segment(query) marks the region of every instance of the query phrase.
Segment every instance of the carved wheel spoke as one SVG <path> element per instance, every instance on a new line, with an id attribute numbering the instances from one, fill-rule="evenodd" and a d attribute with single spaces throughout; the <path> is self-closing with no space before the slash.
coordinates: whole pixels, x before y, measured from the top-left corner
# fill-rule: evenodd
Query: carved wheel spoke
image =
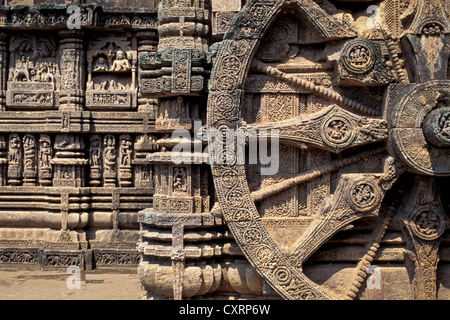
<path id="1" fill-rule="evenodd" d="M 336 160 L 323 166 L 314 168 L 314 169 L 291 178 L 262 189 L 252 192 L 251 197 L 255 202 L 259 202 L 271 196 L 274 196 L 288 189 L 311 181 L 325 175 L 343 168 L 352 164 L 363 160 L 369 157 L 375 156 L 384 152 L 385 148 L 381 147 L 376 149 L 339 160 Z"/>
<path id="2" fill-rule="evenodd" d="M 260 138 L 266 135 L 272 135 L 276 132 L 279 136 L 282 143 L 302 147 L 307 147 L 308 145 L 326 150 L 326 151 L 338 153 L 349 148 L 359 147 L 364 145 L 381 141 L 388 138 L 387 122 L 381 119 L 362 117 L 351 113 L 335 105 L 324 109 L 324 110 L 305 117 L 273 123 L 256 124 L 250 127 L 255 130 Z"/>
<path id="3" fill-rule="evenodd" d="M 293 254 L 301 265 L 304 261 L 313 253 L 336 233 L 351 223 L 357 220 L 365 217 L 378 216 L 380 207 L 386 192 L 391 188 L 400 175 L 402 171 L 397 169 L 393 175 L 391 170 L 395 167 L 395 161 L 391 158 L 386 158 L 386 165 L 387 171 L 382 174 L 347 174 L 342 176 L 338 186 L 333 196 L 325 200 L 320 210 L 320 218 L 316 219 L 300 239 L 296 243 L 293 247 Z"/>

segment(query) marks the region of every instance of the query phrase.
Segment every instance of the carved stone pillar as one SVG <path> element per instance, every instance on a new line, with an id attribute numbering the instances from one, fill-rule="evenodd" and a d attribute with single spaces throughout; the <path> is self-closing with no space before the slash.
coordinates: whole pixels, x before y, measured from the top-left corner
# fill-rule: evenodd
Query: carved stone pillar
<path id="1" fill-rule="evenodd" d="M 156 236 L 147 230 L 148 226 L 161 230 L 171 230 L 172 236 L 171 248 L 158 245 L 156 240 L 153 245 L 146 245 L 141 241 L 140 249 L 146 257 L 141 262 L 138 271 L 142 284 L 148 292 L 148 297 L 155 298 L 159 296 L 173 298 L 177 300 L 214 293 L 222 282 L 222 265 L 211 260 L 221 255 L 214 245 L 199 245 L 195 243 L 204 230 L 211 230 L 218 225 L 220 220 L 213 217 L 209 214 L 187 214 L 173 213 L 164 215 L 148 208 L 140 213 L 139 220 L 146 227 L 142 231 L 143 240 Z M 161 259 L 168 263 L 160 263 Z M 207 264 L 200 260 L 208 260 Z M 157 258 L 152 261 L 152 257 Z"/>
<path id="2" fill-rule="evenodd" d="M 155 165 L 157 178 L 155 183 L 154 210 L 163 213 L 198 214 L 210 211 L 210 197 L 208 191 L 208 173 L 206 169 L 198 164 L 194 164 L 194 157 L 198 157 L 197 161 L 202 162 L 206 161 L 205 156 L 198 154 L 193 154 L 191 157 L 186 155 L 183 159 L 179 158 L 182 164 L 175 164 L 170 152 L 155 153 L 148 157 L 148 160 Z"/>
<path id="3" fill-rule="evenodd" d="M 141 98 L 159 98 L 156 121 L 156 130 L 167 136 L 155 142 L 162 150 L 148 156 L 146 161 L 155 167 L 155 193 L 153 198 L 154 208 L 141 212 L 139 219 L 143 231 L 140 248 L 144 256 L 139 272 L 143 276 L 142 281 L 151 295 L 157 294 L 180 299 L 204 294 L 216 290 L 218 283 L 198 283 L 199 287 L 195 288 L 188 279 L 201 271 L 193 260 L 201 257 L 194 258 L 193 252 L 186 250 L 184 239 L 185 229 L 190 228 L 189 232 L 196 235 L 206 228 L 219 228 L 223 225 L 221 219 L 215 219 L 210 213 L 211 206 L 208 186 L 209 174 L 205 164 L 207 156 L 202 153 L 202 142 L 193 138 L 195 129 L 201 128 L 199 109 L 199 98 L 206 95 L 206 79 L 211 59 L 208 51 L 209 17 L 210 13 L 208 5 L 209 1 L 167 1 L 163 0 L 157 13 L 160 23 L 158 52 L 141 52 L 139 56 L 141 72 Z M 169 253 L 159 254 L 158 245 L 146 244 L 148 237 L 152 237 L 147 228 L 155 228 L 160 229 L 170 228 L 172 233 L 172 247 Z M 172 266 L 161 271 L 169 274 L 166 281 L 162 281 L 160 289 L 147 284 L 154 275 L 150 265 L 154 258 L 169 260 Z M 220 277 L 220 267 L 213 266 L 209 265 L 203 268 L 208 271 L 215 269 L 215 278 Z M 184 152 L 174 158 L 172 150 L 184 145 Z M 183 130 L 183 137 L 173 136 L 176 130 Z M 158 235 L 154 241 L 163 240 Z"/>
<path id="4" fill-rule="evenodd" d="M 192 130 L 192 117 L 197 117 L 197 110 L 185 97 L 190 96 L 200 96 L 205 94 L 206 84 L 205 78 L 210 67 L 210 57 L 207 52 L 208 48 L 209 20 L 210 11 L 206 1 L 195 2 L 189 1 L 163 1 L 158 12 L 158 16 L 160 23 L 158 52 L 142 51 L 139 56 L 141 72 L 141 92 L 142 98 L 159 98 L 157 118 L 156 122 L 157 130 L 163 132 L 171 132 L 177 129 Z"/>
<path id="5" fill-rule="evenodd" d="M 159 8 L 158 17 L 160 24 L 158 29 L 160 38 L 158 50 L 161 51 L 172 49 L 188 48 L 204 50 L 208 50 L 208 43 L 207 39 L 209 32 L 210 1 L 205 1 L 163 0 Z"/>
<path id="6" fill-rule="evenodd" d="M 137 48 L 139 60 L 143 57 L 148 56 L 149 53 L 153 53 L 157 52 L 158 36 L 156 31 L 152 30 L 144 30 L 136 33 L 137 40 L 138 44 Z M 143 96 L 139 91 L 138 100 L 138 112 L 150 112 L 154 117 L 156 113 L 157 103 L 157 99 L 150 97 Z M 139 65 L 139 83 L 141 83 L 141 78 L 143 73 L 145 73 Z"/>
<path id="7" fill-rule="evenodd" d="M 198 98 L 207 94 L 205 88 L 207 71 L 210 66 L 210 56 L 208 50 L 209 15 L 210 15 L 209 1 L 162 1 L 158 12 L 159 26 L 159 43 L 157 52 L 152 52 L 151 35 L 141 33 L 139 47 L 142 50 L 139 55 L 140 67 L 142 72 L 141 87 L 141 94 L 143 98 L 159 99 L 158 104 L 156 123 L 157 131 L 169 135 L 176 130 L 184 130 L 186 134 L 184 143 L 191 151 L 195 142 L 192 137 L 194 122 L 199 120 Z M 161 212 L 200 213 L 209 211 L 208 196 L 203 197 L 199 194 L 200 181 L 209 181 L 200 177 L 197 166 L 201 166 L 203 162 L 193 164 L 195 154 L 188 151 L 185 160 L 189 162 L 178 165 L 174 163 L 170 152 L 179 142 L 175 137 L 160 140 L 155 143 L 162 148 L 163 152 L 152 155 L 149 159 L 155 166 L 156 175 L 161 175 L 156 180 L 155 208 Z M 204 160 L 201 151 L 197 155 L 199 159 Z M 167 184 L 162 182 L 168 178 Z M 208 205 L 202 205 L 205 200 Z M 144 34 L 148 37 L 145 41 Z M 193 199 L 198 196 L 197 200 Z"/>
<path id="8" fill-rule="evenodd" d="M 82 31 L 78 30 L 64 30 L 59 33 L 61 48 L 61 58 L 60 63 L 61 77 L 60 110 L 64 110 L 79 111 L 83 109 L 85 93 L 85 64 L 83 40 L 82 35 Z"/>
<path id="9" fill-rule="evenodd" d="M 7 47 L 8 38 L 6 34 L 0 32 L 0 111 L 5 111 L 6 107 L 6 97 L 8 70 L 8 45 Z"/>

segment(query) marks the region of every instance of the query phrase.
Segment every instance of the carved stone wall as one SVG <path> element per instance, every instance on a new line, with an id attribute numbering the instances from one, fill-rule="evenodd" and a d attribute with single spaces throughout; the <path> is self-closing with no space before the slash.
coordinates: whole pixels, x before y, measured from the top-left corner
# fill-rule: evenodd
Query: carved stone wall
<path id="1" fill-rule="evenodd" d="M 118 3 L 103 1 L 102 6 L 93 3 L 80 5 L 80 30 L 67 27 L 70 15 L 67 11 L 68 4 L 8 1 L 7 6 L 0 7 L 1 24 L 0 51 L 2 70 L 0 76 L 1 93 L 0 138 L 1 144 L 0 185 L 0 265 L 35 265 L 41 268 L 66 268 L 72 264 L 83 268 L 130 267 L 137 268 L 141 257 L 136 248 L 139 236 L 138 212 L 153 205 L 154 167 L 145 160 L 146 156 L 156 151 L 155 108 L 153 101 L 139 101 L 138 68 L 138 52 L 153 50 L 157 24 L 155 5 L 144 6 L 132 14 Z"/>
<path id="2" fill-rule="evenodd" d="M 40 0 L 5 0 L 0 8 L 0 256 L 0 265 L 37 265 L 44 269 L 77 265 L 84 268 L 130 266 L 137 269 L 149 299 L 450 299 L 449 266 L 448 200 L 450 167 L 449 50 L 449 4 L 443 0 L 330 1 L 326 0 L 236 0 L 84 1 L 79 3 L 80 29 L 69 29 L 66 0 L 50 4 Z M 242 150 L 226 136 L 208 134 L 214 129 L 223 134 L 233 129 L 245 138 L 244 154 L 250 155 L 252 142 L 266 141 L 270 133 L 278 133 L 279 146 L 273 145 L 271 152 L 279 151 L 276 174 L 263 174 L 267 164 L 260 153 L 255 162 L 237 162 Z M 206 146 L 227 146 L 221 153 Z"/>

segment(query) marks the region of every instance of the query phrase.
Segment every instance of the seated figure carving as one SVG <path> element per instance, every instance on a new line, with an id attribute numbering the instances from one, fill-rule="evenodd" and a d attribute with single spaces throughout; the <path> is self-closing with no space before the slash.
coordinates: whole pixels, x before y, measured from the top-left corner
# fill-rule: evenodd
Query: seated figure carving
<path id="1" fill-rule="evenodd" d="M 111 71 L 128 71 L 131 69 L 131 65 L 124 51 L 118 51 L 116 55 L 116 59 L 115 59 L 111 68 Z"/>

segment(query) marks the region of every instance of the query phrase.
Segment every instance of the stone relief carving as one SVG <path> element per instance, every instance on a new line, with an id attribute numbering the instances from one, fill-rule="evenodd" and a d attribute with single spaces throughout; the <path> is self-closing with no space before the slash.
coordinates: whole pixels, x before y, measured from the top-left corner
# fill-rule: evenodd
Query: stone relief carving
<path id="1" fill-rule="evenodd" d="M 151 113 L 136 113 L 132 108 L 137 108 L 137 84 L 132 82 L 136 74 L 136 49 L 152 50 L 146 31 L 155 34 L 157 25 L 154 13 L 138 14 L 126 14 L 130 19 L 125 23 L 118 22 L 116 13 L 98 13 L 101 7 L 81 5 L 81 25 L 113 28 L 99 37 L 90 37 L 90 30 L 67 30 L 67 5 L 35 6 L 16 7 L 0 13 L 1 28 L 9 29 L 0 36 L 2 71 L 0 76 L 1 96 L 2 121 L 0 178 L 5 197 L 1 201 L 4 214 L 0 229 L 1 263 L 33 264 L 42 268 L 67 268 L 71 263 L 84 268 L 124 265 L 137 267 L 139 254 L 135 250 L 139 226 L 134 222 L 138 211 L 151 206 L 154 169 L 143 160 L 149 153 L 156 151 L 149 134 L 152 127 Z M 95 86 L 89 89 L 87 80 L 89 74 L 87 56 L 92 46 L 104 40 L 99 49 L 112 39 L 123 48 L 104 47 L 112 65 L 102 69 L 100 60 L 93 77 Z M 112 136 L 116 143 L 114 152 L 117 161 L 112 169 L 115 173 L 114 177 L 105 176 L 105 169 L 111 162 L 104 163 L 104 136 Z M 99 107 L 89 107 L 89 90 L 99 91 L 101 95 L 97 96 Z M 115 104 L 121 104 L 118 111 L 93 115 L 85 110 L 104 110 Z M 97 258 L 113 250 L 115 259 L 104 263 Z M 134 30 L 144 29 L 143 33 L 124 31 L 123 26 Z M 127 141 L 121 149 L 119 141 Z M 138 143 L 135 150 L 132 142 Z"/>
<path id="2" fill-rule="evenodd" d="M 58 96 L 59 78 L 59 67 L 57 61 L 57 44 L 53 37 L 40 37 L 34 34 L 27 36 L 21 36 L 13 37 L 10 41 L 10 66 L 8 80 L 8 90 L 6 98 L 8 107 L 14 107 L 27 108 L 31 107 L 38 108 L 53 108 L 57 107 L 56 101 Z"/>
<path id="3" fill-rule="evenodd" d="M 136 108 L 136 96 L 137 92 L 136 73 L 136 48 L 132 46 L 133 40 L 123 36 L 122 37 L 110 38 L 98 40 L 94 40 L 88 51 L 88 64 L 87 101 L 86 106 L 94 110 L 108 109 L 112 105 L 118 108 Z"/>
<path id="4" fill-rule="evenodd" d="M 38 265 L 43 269 L 64 268 L 71 264 L 86 268 L 136 267 L 150 298 L 219 298 L 352 299 L 390 298 L 444 299 L 450 296 L 445 285 L 438 285 L 438 271 L 446 275 L 447 250 L 448 200 L 443 196 L 448 190 L 450 123 L 449 99 L 448 4 L 443 0 L 380 1 L 381 24 L 368 28 L 371 16 L 362 12 L 368 2 L 296 0 L 237 1 L 163 0 L 159 8 L 123 12 L 120 8 L 109 10 L 93 5 L 81 5 L 81 30 L 67 30 L 66 5 L 13 7 L 0 11 L 0 59 L 3 66 L 0 81 L 0 263 Z M 261 156 L 255 164 L 215 164 L 209 160 L 238 157 L 235 143 L 219 155 L 206 149 L 208 135 L 196 139 L 195 122 L 201 120 L 204 132 L 211 128 L 258 132 L 253 138 L 264 141 L 267 129 L 280 132 L 279 171 L 273 176 L 261 175 Z M 370 267 L 380 266 L 382 289 L 372 290 L 367 285 Z M 180 163 L 172 159 L 172 149 L 181 145 L 192 150 Z M 170 135 L 179 129 L 189 132 L 189 137 L 175 138 Z"/>
<path id="5" fill-rule="evenodd" d="M 376 37 L 352 39 L 351 33 L 363 34 L 361 21 L 339 20 L 337 13 L 321 12 L 314 2 L 271 2 L 262 4 L 256 1 L 245 6 L 232 23 L 217 55 L 211 78 L 207 127 L 238 130 L 243 116 L 251 129 L 279 129 L 282 143 L 296 148 L 300 157 L 310 153 L 318 157 L 317 148 L 339 156 L 331 158 L 324 157 L 323 165 L 314 165 L 310 171 L 292 166 L 295 174 L 264 186 L 264 177 L 251 177 L 251 184 L 241 178 L 243 171 L 252 170 L 249 166 L 211 164 L 219 203 L 226 221 L 246 257 L 281 296 L 287 299 L 330 299 L 343 298 L 354 299 L 361 296 L 367 269 L 376 256 L 387 228 L 402 214 L 398 203 L 386 210 L 382 203 L 388 194 L 399 192 L 401 200 L 413 204 L 417 196 L 409 200 L 401 196 L 403 191 L 397 182 L 405 172 L 429 176 L 430 181 L 439 176 L 444 178 L 448 164 L 447 147 L 441 133 L 445 126 L 446 75 L 436 79 L 437 71 L 431 76 L 424 63 L 416 63 L 415 79 L 408 64 L 398 58 L 403 53 L 398 46 L 400 39 L 409 41 L 416 53 L 428 54 L 432 51 L 431 42 L 442 43 L 446 41 L 445 29 L 426 22 L 419 27 L 412 23 L 409 35 L 391 34 L 386 25 Z M 353 277 L 347 278 L 352 284 L 347 291 L 316 284 L 307 276 L 315 274 L 305 272 L 304 263 L 340 230 L 345 230 L 349 224 L 370 217 L 379 217 L 375 237 L 376 242 L 367 252 Z M 418 211 L 406 223 L 408 232 L 422 240 L 412 240 L 418 251 L 423 252 L 422 246 L 434 246 L 427 256 L 414 258 L 417 276 L 413 283 L 416 297 L 436 297 L 436 275 L 421 269 L 430 261 L 435 268 L 437 242 L 426 244 L 422 243 L 430 234 L 430 240 L 441 238 L 446 218 L 439 210 Z M 287 112 L 292 103 L 285 103 L 283 115 L 273 121 L 248 111 L 252 107 L 258 113 L 265 107 L 265 95 L 287 96 L 294 94 L 322 96 L 323 100 L 311 108 L 312 99 L 307 98 L 305 107 L 299 105 L 294 113 Z M 314 48 L 307 42 L 299 42 L 297 22 L 324 15 L 328 17 L 308 27 L 316 32 L 317 38 L 306 37 L 312 42 L 321 42 L 329 54 L 320 60 L 310 58 Z M 383 105 L 373 108 L 341 87 L 347 86 L 378 86 L 387 92 Z M 443 25 L 448 26 L 448 16 L 442 13 L 443 3 L 433 7 L 426 1 L 416 5 L 416 23 L 427 20 L 433 11 Z M 293 208 L 302 208 L 314 212 L 308 220 L 295 215 L 297 221 L 302 219 L 302 229 L 291 218 L 290 210 L 285 199 L 291 190 L 294 194 L 289 201 L 300 202 Z M 305 190 L 303 184 L 308 184 L 306 197 L 311 200 L 320 189 L 310 188 L 319 177 L 327 180 L 318 207 L 313 200 L 302 205 L 300 190 Z M 330 77 L 328 84 L 316 83 L 303 74 L 312 70 L 335 70 L 335 78 Z M 365 168 L 360 162 L 367 157 L 375 157 L 383 166 Z M 448 69 L 446 51 L 441 47 L 433 61 L 444 61 Z M 270 83 L 274 80 L 290 85 L 283 91 Z M 338 47 L 334 43 L 327 48 L 327 39 L 333 41 L 339 36 L 343 43 Z M 274 218 L 283 226 L 283 233 L 274 228 Z M 258 77 L 262 85 L 256 91 L 253 79 Z M 224 108 L 222 98 L 226 94 L 230 108 Z M 333 103 L 343 108 L 344 112 L 331 108 Z M 392 16 L 399 18 L 399 11 L 387 13 Z M 420 44 L 416 37 L 429 37 Z M 416 100 L 414 112 L 408 103 Z M 365 150 L 361 155 L 354 155 L 357 149 Z M 325 27 L 319 24 L 325 20 L 331 22 Z M 441 200 L 433 195 L 434 202 L 438 204 Z M 344 152 L 347 147 L 353 149 L 352 153 Z M 235 47 L 242 48 L 238 56 Z M 372 99 L 379 99 L 380 95 L 375 94 Z M 277 108 L 273 102 L 268 108 Z M 386 1 L 386 7 L 394 1 Z M 238 154 L 232 148 L 231 154 Z M 346 172 L 348 166 L 354 168 Z"/>
<path id="6" fill-rule="evenodd" d="M 40 185 L 50 185 L 52 176 L 52 168 L 51 161 L 53 154 L 51 139 L 48 135 L 44 134 L 40 136 L 39 143 L 40 148 L 39 149 L 39 158 L 38 156 L 39 164 L 39 181 Z"/>
<path id="7" fill-rule="evenodd" d="M 12 134 L 9 139 L 8 167 L 8 183 L 12 185 L 16 185 L 21 183 L 22 175 L 22 165 L 23 161 L 22 156 L 23 153 L 22 148 L 22 144 L 20 136 L 16 134 Z"/>

